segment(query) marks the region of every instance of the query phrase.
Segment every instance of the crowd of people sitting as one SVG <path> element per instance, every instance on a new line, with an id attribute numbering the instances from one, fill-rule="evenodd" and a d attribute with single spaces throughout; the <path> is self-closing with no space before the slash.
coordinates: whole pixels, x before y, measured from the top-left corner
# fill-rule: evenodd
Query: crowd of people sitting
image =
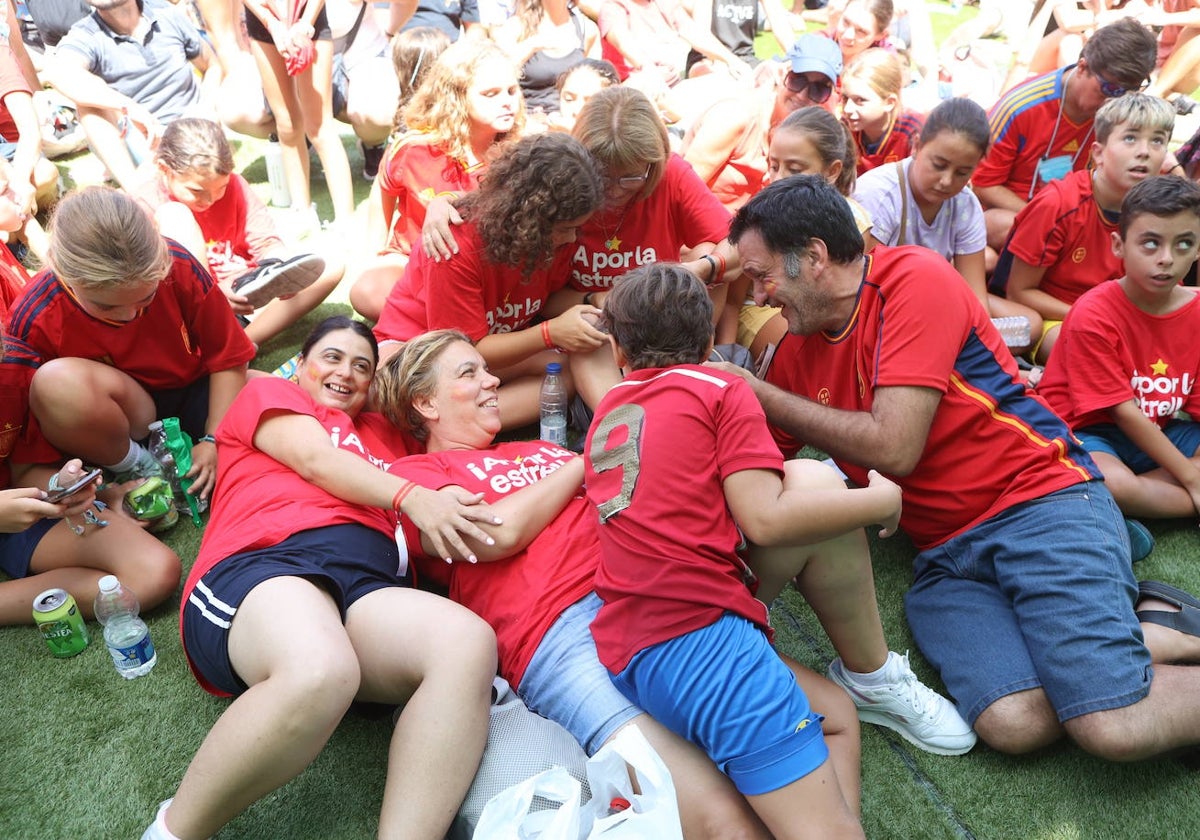
<path id="1" fill-rule="evenodd" d="M 205 838 L 311 764 L 354 701 L 396 705 L 379 836 L 439 839 L 448 833 L 478 772 L 505 774 L 504 750 L 538 748 L 489 734 L 489 711 L 511 685 L 521 710 L 578 746 L 575 770 L 627 725 L 636 723 L 673 773 L 685 838 L 861 836 L 859 720 L 888 727 L 924 751 L 959 756 L 976 745 L 1025 754 L 1065 737 L 1102 759 L 1130 762 L 1200 743 L 1200 599 L 1165 582 L 1136 580 L 1132 565 L 1154 549 L 1142 519 L 1200 515 L 1196 261 L 1200 248 L 1199 139 L 1169 151 L 1200 74 L 1200 4 L 988 3 L 937 49 L 923 1 L 832 0 L 785 9 L 779 0 L 522 0 L 485 3 L 235 0 L 91 0 L 51 21 L 29 0 L 42 37 L 28 49 L 10 2 L 0 46 L 0 303 L 4 344 L 0 372 L 0 624 L 28 623 L 35 594 L 62 586 L 89 616 L 100 576 L 116 573 L 151 609 L 173 597 L 186 565 L 178 622 L 190 668 L 204 690 L 232 699 L 144 834 L 146 838 Z M 163 468 L 146 444 L 151 422 L 175 416 L 193 441 L 188 492 L 211 507 L 197 558 L 185 565 L 123 501 Z M 948 696 L 926 687 L 884 638 L 865 529 L 906 533 L 917 550 L 904 615 Z M 47 85 L 72 102 L 89 145 L 115 183 L 56 196 L 33 99 Z M 838 656 L 821 675 L 773 650 L 768 606 L 789 582 L 812 607 Z M 292 204 L 285 223 L 235 166 L 229 131 L 270 139 Z M 341 286 L 359 317 L 325 318 L 277 375 L 249 369 L 259 350 Z M 572 448 L 535 439 L 541 379 L 555 361 L 571 396 Z M 363 231 L 354 231 L 353 176 L 336 121 L 351 125 L 371 187 Z M 325 178 L 336 237 L 297 239 L 312 219 L 310 149 Z M 54 503 L 46 491 L 73 482 L 87 466 L 103 467 L 104 481 Z M 774 59 L 755 53 L 764 25 L 780 47 Z M 809 444 L 830 461 L 792 457 Z"/>

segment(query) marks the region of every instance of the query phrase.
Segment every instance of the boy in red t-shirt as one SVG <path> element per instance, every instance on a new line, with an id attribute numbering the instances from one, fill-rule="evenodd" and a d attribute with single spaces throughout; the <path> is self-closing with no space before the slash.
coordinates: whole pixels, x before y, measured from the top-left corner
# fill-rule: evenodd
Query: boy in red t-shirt
<path id="1" fill-rule="evenodd" d="M 784 840 L 815 832 L 860 837 L 853 785 L 820 728 L 821 715 L 809 705 L 829 684 L 803 668 L 794 675 L 771 649 L 767 605 L 755 597 L 755 571 L 765 576 L 763 599 L 772 598 L 786 578 L 796 576 L 802 591 L 826 597 L 817 608 L 837 646 L 856 632 L 876 632 L 882 649 L 882 629 L 861 626 L 865 599 L 841 604 L 819 556 L 861 538 L 856 529 L 879 523 L 886 537 L 899 523 L 900 501 L 896 485 L 873 471 L 868 488 L 850 489 L 819 465 L 785 467 L 753 391 L 738 376 L 701 365 L 712 347 L 712 304 L 702 283 L 680 265 L 661 263 L 642 267 L 621 278 L 605 301 L 604 324 L 611 332 L 617 362 L 629 374 L 600 401 L 585 447 L 587 496 L 598 508 L 601 555 L 594 588 L 604 602 L 591 626 L 599 657 L 621 693 L 668 728 L 700 746 L 736 785 L 774 837 Z M 932 707 L 939 699 L 956 728 L 951 742 L 922 745 L 934 752 L 961 753 L 973 747 L 975 736 L 945 700 L 924 689 Z M 743 562 L 740 551 L 746 540 L 782 548 Z M 840 659 L 830 673 L 845 688 L 846 669 Z M 878 672 L 886 673 L 898 658 L 888 654 Z"/>
<path id="2" fill-rule="evenodd" d="M 1093 169 L 1077 171 L 1047 185 L 1018 213 L 991 282 L 992 290 L 1006 295 L 1011 300 L 1035 309 L 1046 321 L 1042 341 L 1033 351 L 1037 362 L 1045 363 L 1058 337 L 1059 327 L 1069 308 L 1085 292 L 1100 283 L 1121 276 L 1120 258 L 1114 255 L 1110 240 L 1116 228 L 1122 200 L 1134 185 L 1160 172 L 1175 119 L 1174 109 L 1162 99 L 1133 92 L 1106 102 L 1095 115 L 1095 142 L 1092 146 Z"/>
<path id="3" fill-rule="evenodd" d="M 1071 427 L 1095 461 L 1120 508 L 1126 515 L 1160 518 L 1195 517 L 1200 509 L 1200 423 L 1174 418 L 1181 409 L 1196 417 L 1200 401 L 1194 391 L 1200 369 L 1199 296 L 1179 283 L 1200 252 L 1200 185 L 1179 176 L 1152 177 L 1130 190 L 1123 203 L 1118 232 L 1113 235 L 1112 249 L 1125 263 L 1125 275 L 1114 283 L 1103 284 L 1079 298 L 1064 321 L 1057 346 L 1038 390 Z"/>

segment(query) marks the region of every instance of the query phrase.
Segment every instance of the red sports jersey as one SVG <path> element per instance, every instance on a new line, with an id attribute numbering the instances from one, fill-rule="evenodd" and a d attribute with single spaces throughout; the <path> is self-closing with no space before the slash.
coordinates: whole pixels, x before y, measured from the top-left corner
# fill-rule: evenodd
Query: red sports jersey
<path id="1" fill-rule="evenodd" d="M 1044 167 L 1044 177 L 1038 179 L 1037 190 L 1070 171 L 1085 169 L 1088 163 L 1094 121 L 1090 118 L 1078 124 L 1071 121 L 1061 109 L 1065 77 L 1075 69 L 1073 65 L 1028 80 L 1014 87 L 1002 96 L 989 111 L 991 143 L 988 153 L 971 178 L 976 187 L 1005 186 L 1023 200 L 1028 200 L 1040 165 Z"/>
<path id="2" fill-rule="evenodd" d="M 8 311 L 15 302 L 30 279 L 27 271 L 7 247 L 0 243 L 0 324 L 7 322 Z"/>
<path id="3" fill-rule="evenodd" d="M 389 147 L 380 167 L 378 181 L 381 191 L 395 198 L 399 215 L 392 228 L 387 249 L 407 255 L 412 251 L 412 243 L 419 241 L 428 202 L 442 192 L 468 192 L 476 188 L 483 164 L 467 167 L 464 162 L 449 157 L 441 147 L 428 142 L 428 138 L 418 133 L 404 135 Z"/>
<path id="4" fill-rule="evenodd" d="M 1117 224 L 1106 220 L 1094 198 L 1091 171 L 1078 171 L 1046 186 L 1016 217 L 1006 249 L 1014 256 L 1031 265 L 1046 267 L 1038 289 L 1068 304 L 1072 304 L 1084 293 L 1102 282 L 1123 276 L 1123 262 L 1113 253 L 1111 234 L 1117 230 Z"/>
<path id="5" fill-rule="evenodd" d="M 486 620 L 496 632 L 501 675 L 514 687 L 519 685 L 529 662 L 548 629 L 566 609 L 591 591 L 599 554 L 594 509 L 580 492 L 524 550 L 497 562 L 445 564 L 442 559 L 423 554 L 416 530 L 405 520 L 404 534 L 409 556 L 415 558 L 422 574 L 449 578 L 449 597 Z M 512 441 L 482 451 L 456 450 L 412 456 L 393 464 L 391 471 L 423 486 L 438 489 L 452 484 L 485 494 L 485 501 L 491 504 L 551 474 L 575 456 L 572 452 L 541 441 Z"/>
<path id="6" fill-rule="evenodd" d="M 727 611 L 743 617 L 769 632 L 767 609 L 746 585 L 745 566 L 736 553 L 742 537 L 725 501 L 722 486 L 726 477 L 743 470 L 764 469 L 782 472 L 783 463 L 753 392 L 740 378 L 698 366 L 688 365 L 634 371 L 609 391 L 598 405 L 585 448 L 587 495 L 600 511 L 601 560 L 594 587 L 605 603 L 591 626 L 601 662 L 614 674 L 624 669 L 634 653 L 709 625 Z"/>
<path id="7" fill-rule="evenodd" d="M 861 174 L 882 165 L 903 160 L 910 156 L 923 127 L 923 118 L 915 112 L 904 111 L 878 142 L 870 144 L 865 143 L 861 132 L 852 132 L 857 151 L 857 173 Z"/>
<path id="8" fill-rule="evenodd" d="M 1049 405 L 1063 417 L 1074 431 L 1098 423 L 1114 422 L 1108 410 L 1130 399 L 1136 399 L 1144 415 L 1163 428 L 1181 410 L 1195 417 L 1200 406 L 1200 396 L 1193 393 L 1200 366 L 1200 297 L 1194 298 L 1181 308 L 1162 316 L 1149 314 L 1132 303 L 1120 283 L 1104 283 L 1083 295 L 1069 311 L 1038 389 Z"/>
<path id="9" fill-rule="evenodd" d="M 551 293 L 565 285 L 572 245 L 559 247 L 550 265 L 535 270 L 527 278 L 520 267 L 493 264 L 487 259 L 482 241 L 475 226 L 469 221 L 454 231 L 460 251 L 449 260 L 434 262 L 418 249 L 413 255 L 407 269 L 391 291 L 375 328 L 377 339 L 406 341 L 426 331 L 445 328 L 460 329 L 475 342 L 486 335 L 521 330 L 528 326 Z"/>
<path id="10" fill-rule="evenodd" d="M 205 239 L 208 264 L 211 270 L 233 257 L 241 258 L 252 269 L 266 254 L 284 247 L 269 211 L 244 178 L 236 173 L 231 175 L 225 194 L 205 211 L 191 211 Z M 133 194 L 154 210 L 173 199 L 159 171 L 152 167 Z"/>
<path id="11" fill-rule="evenodd" d="M 662 261 L 678 261 L 682 249 L 706 242 L 718 242 L 727 237 L 731 216 L 686 161 L 673 153 L 668 159 L 662 181 L 648 197 L 627 204 L 621 208 L 599 210 L 579 229 L 577 241 L 569 247 L 572 261 L 570 281 L 572 288 L 583 292 L 608 289 L 616 278 L 639 266 Z"/>
<path id="12" fill-rule="evenodd" d="M 392 537 L 396 529 L 396 515 L 391 511 L 348 503 L 326 492 L 254 446 L 253 438 L 265 414 L 283 412 L 312 416 L 326 429 L 333 444 L 387 470 L 393 460 L 414 451 L 411 443 L 381 415 L 366 412 L 353 419 L 339 410 L 320 405 L 296 384 L 278 377 L 261 377 L 250 380 L 238 395 L 216 431 L 220 465 L 211 513 L 196 561 L 186 579 L 181 599 L 181 615 L 197 582 L 214 566 L 233 554 L 275 545 L 296 533 L 332 525 L 358 523 Z M 197 678 L 206 690 L 217 693 L 197 672 Z"/>
<path id="13" fill-rule="evenodd" d="M 8 315 L 3 365 L 17 365 L 33 370 L 49 359 L 73 356 L 115 366 L 150 391 L 183 387 L 209 374 L 245 365 L 255 357 L 255 348 L 239 326 L 225 298 L 208 273 L 178 243 L 168 240 L 173 261 L 169 275 L 160 283 L 156 296 L 136 320 L 118 325 L 88 315 L 50 270 L 41 271 L 28 285 Z M 19 445 L 13 459 L 19 463 L 44 463 L 59 459 L 59 453 L 39 436 L 31 415 L 26 418 L 32 427 L 21 437 L 32 450 Z"/>
<path id="14" fill-rule="evenodd" d="M 936 253 L 917 246 L 897 247 L 877 246 L 869 256 L 855 313 L 839 333 L 784 337 L 771 361 L 765 379 L 779 387 L 834 408 L 870 412 L 875 389 L 887 387 L 924 387 L 942 394 L 920 461 L 908 476 L 888 476 L 904 488 L 902 526 L 920 550 L 935 546 L 1006 508 L 1100 475 L 1089 457 L 1074 440 L 1063 421 L 1019 382 L 1015 362 L 982 306 L 954 268 Z M 867 468 L 839 459 L 838 464 L 858 485 L 867 486 Z M 798 449 L 800 443 L 779 430 L 775 436 L 786 453 Z"/>

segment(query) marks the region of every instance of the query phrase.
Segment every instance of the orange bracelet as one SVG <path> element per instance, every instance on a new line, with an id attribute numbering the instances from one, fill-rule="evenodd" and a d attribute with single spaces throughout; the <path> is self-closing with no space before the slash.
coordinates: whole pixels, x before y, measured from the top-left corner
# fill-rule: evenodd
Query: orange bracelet
<path id="1" fill-rule="evenodd" d="M 417 485 L 411 481 L 407 481 L 396 492 L 392 500 L 392 509 L 398 512 L 403 501 L 407 496 Z"/>
<path id="2" fill-rule="evenodd" d="M 547 349 L 557 349 L 550 335 L 549 322 L 544 320 L 541 324 L 541 333 L 543 341 Z"/>

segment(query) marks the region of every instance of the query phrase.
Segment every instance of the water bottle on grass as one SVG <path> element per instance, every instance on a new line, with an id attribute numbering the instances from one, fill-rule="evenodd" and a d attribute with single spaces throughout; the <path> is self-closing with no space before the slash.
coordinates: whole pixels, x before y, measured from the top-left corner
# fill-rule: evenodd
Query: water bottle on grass
<path id="1" fill-rule="evenodd" d="M 126 679 L 133 679 L 149 673 L 156 663 L 157 657 L 146 623 L 139 617 L 140 605 L 134 593 L 121 585 L 116 576 L 108 575 L 100 579 L 98 593 L 94 603 L 94 612 L 97 619 L 104 627 L 104 640 L 118 672 Z"/>

